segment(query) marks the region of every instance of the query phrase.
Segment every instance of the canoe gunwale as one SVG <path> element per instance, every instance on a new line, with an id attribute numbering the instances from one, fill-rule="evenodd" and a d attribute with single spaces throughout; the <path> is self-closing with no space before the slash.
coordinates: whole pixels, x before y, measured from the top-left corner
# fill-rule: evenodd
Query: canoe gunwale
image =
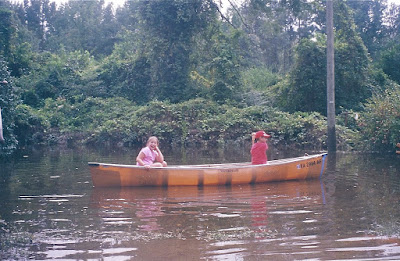
<path id="1" fill-rule="evenodd" d="M 327 153 L 316 154 L 307 156 L 303 156 L 294 158 L 290 158 L 275 160 L 268 161 L 266 164 L 252 165 L 251 162 L 233 163 L 212 164 L 194 165 L 173 165 L 166 167 L 151 167 L 152 170 L 160 169 L 160 170 L 164 169 L 173 170 L 187 170 L 194 169 L 192 170 L 211 169 L 229 169 L 234 168 L 238 169 L 247 168 L 257 168 L 267 166 L 273 166 L 285 164 L 298 161 L 302 161 L 315 158 L 322 157 L 327 155 Z M 142 166 L 133 165 L 121 164 L 115 164 L 92 162 L 88 162 L 89 167 L 116 167 L 123 168 L 142 169 L 146 168 Z"/>

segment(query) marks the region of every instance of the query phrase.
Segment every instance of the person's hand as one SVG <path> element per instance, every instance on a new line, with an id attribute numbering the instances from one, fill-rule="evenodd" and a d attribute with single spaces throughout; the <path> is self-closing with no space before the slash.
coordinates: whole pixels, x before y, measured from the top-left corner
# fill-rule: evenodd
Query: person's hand
<path id="1" fill-rule="evenodd" d="M 150 169 L 152 167 L 150 165 L 146 165 L 144 166 L 146 170 Z"/>
<path id="2" fill-rule="evenodd" d="M 252 140 L 255 140 L 256 133 L 254 132 L 250 135 L 252 136 Z"/>

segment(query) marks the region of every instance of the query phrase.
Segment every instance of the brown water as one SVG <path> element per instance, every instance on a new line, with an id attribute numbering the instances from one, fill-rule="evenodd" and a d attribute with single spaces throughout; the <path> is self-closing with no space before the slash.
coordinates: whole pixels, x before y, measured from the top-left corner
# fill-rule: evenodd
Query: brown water
<path id="1" fill-rule="evenodd" d="M 243 186 L 146 188 L 100 189 L 92 188 L 87 161 L 129 163 L 136 152 L 102 152 L 83 150 L 69 151 L 41 151 L 17 156 L 10 162 L 2 162 L 0 172 L 0 259 L 73 260 L 329 260 L 400 260 L 400 157 L 393 155 L 382 156 L 354 154 L 337 154 L 336 169 L 326 173 L 322 180 L 298 181 Z M 234 154 L 221 151 L 189 152 L 174 152 L 175 157 L 167 157 L 170 163 L 237 162 L 248 160 L 248 153 L 239 151 Z"/>

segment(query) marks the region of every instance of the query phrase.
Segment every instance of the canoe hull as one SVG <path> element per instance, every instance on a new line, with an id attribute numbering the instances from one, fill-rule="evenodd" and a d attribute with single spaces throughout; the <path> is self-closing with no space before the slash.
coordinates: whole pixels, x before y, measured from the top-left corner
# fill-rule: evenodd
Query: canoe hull
<path id="1" fill-rule="evenodd" d="M 174 166 L 163 168 L 155 168 L 147 169 L 133 165 L 126 165 L 95 163 L 89 163 L 93 184 L 96 187 L 127 187 L 134 186 L 138 187 L 145 186 L 198 186 L 221 185 L 232 185 L 262 183 L 275 181 L 298 180 L 320 177 L 326 168 L 326 160 L 327 154 L 320 154 L 289 159 L 271 161 L 263 165 L 252 165 L 248 163 L 220 164 L 208 165 Z"/>

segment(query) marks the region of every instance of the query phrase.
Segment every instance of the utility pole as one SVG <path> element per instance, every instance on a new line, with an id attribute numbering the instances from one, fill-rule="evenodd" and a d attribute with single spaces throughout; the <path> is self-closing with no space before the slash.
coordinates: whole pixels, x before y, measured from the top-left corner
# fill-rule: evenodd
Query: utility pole
<path id="1" fill-rule="evenodd" d="M 1 108 L 0 106 L 0 143 L 4 144 L 5 142 L 3 135 L 2 119 Z M 9 83 L 5 80 L 4 80 L 0 82 L 0 84 L 5 85 Z"/>
<path id="2" fill-rule="evenodd" d="M 335 88 L 334 65 L 334 44 L 333 21 L 333 0 L 326 0 L 326 10 L 327 44 L 327 137 L 327 142 L 328 152 L 336 152 L 336 142 L 335 119 Z"/>

